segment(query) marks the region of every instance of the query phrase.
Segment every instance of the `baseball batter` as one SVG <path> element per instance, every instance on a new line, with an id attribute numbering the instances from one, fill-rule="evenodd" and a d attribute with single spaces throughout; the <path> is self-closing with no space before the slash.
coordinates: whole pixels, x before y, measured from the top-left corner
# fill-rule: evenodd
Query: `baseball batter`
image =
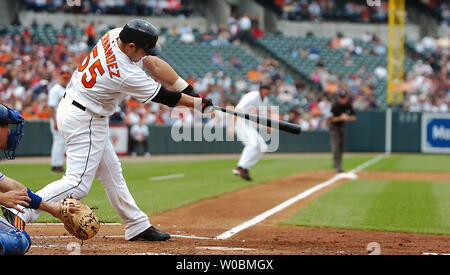
<path id="1" fill-rule="evenodd" d="M 263 155 L 267 151 L 268 147 L 263 138 L 258 132 L 256 126 L 250 121 L 237 117 L 235 125 L 236 132 L 238 139 L 242 141 L 244 147 L 236 169 L 232 170 L 232 173 L 246 180 L 252 180 L 249 174 L 249 169 L 255 165 Z M 261 85 L 259 91 L 250 91 L 241 98 L 235 109 L 240 112 L 252 114 L 256 114 L 260 107 L 269 107 L 268 95 L 273 91 L 269 85 Z"/>
<path id="2" fill-rule="evenodd" d="M 172 107 L 179 106 L 194 107 L 194 103 L 203 106 L 202 111 L 213 103 L 206 99 L 200 99 L 191 86 L 176 73 L 169 64 L 157 57 L 161 50 L 158 40 L 158 30 L 146 20 L 132 19 L 122 28 L 117 28 L 109 31 L 100 39 L 89 54 L 74 72 L 57 110 L 57 126 L 67 144 L 66 174 L 59 180 L 51 183 L 36 193 L 45 201 L 52 202 L 61 200 L 70 195 L 77 200 L 87 196 L 95 176 L 100 180 L 112 206 L 126 224 L 125 235 L 126 240 L 164 241 L 170 238 L 169 234 L 158 230 L 152 226 L 147 215 L 140 210 L 129 191 L 122 173 L 121 165 L 109 137 L 109 117 L 127 94 L 144 103 L 152 101 Z M 34 221 L 39 215 L 41 211 L 25 209 L 24 213 L 16 213 L 26 223 Z M 145 73 L 144 68 L 150 72 L 151 77 Z"/>
<path id="3" fill-rule="evenodd" d="M 64 162 L 65 144 L 64 138 L 62 136 L 59 132 L 56 120 L 56 111 L 59 103 L 65 93 L 66 87 L 70 80 L 70 74 L 66 72 L 62 71 L 59 76 L 58 80 L 49 91 L 48 96 L 48 104 L 50 112 L 50 129 L 52 136 L 51 161 L 51 171 L 59 173 L 64 172 L 63 165 Z"/>
<path id="4" fill-rule="evenodd" d="M 19 206 L 46 211 L 59 219 L 60 214 L 60 207 L 59 203 L 47 203 L 43 201 L 41 197 L 37 195 L 20 183 L 6 176 L 0 172 L 0 205 L 12 208 L 19 212 L 24 212 Z M 0 149 L 5 150 L 5 154 L 8 159 L 15 159 L 15 151 L 23 134 L 23 117 L 15 110 L 4 105 L 0 104 Z M 9 222 L 0 216 L 0 255 L 18 255 L 25 254 L 31 245 L 31 239 L 24 229 L 24 225 L 21 220 L 16 219 Z M 13 124 L 17 126 L 14 130 L 10 131 L 9 124 Z M 71 211 L 75 211 L 79 209 L 71 207 Z M 14 218 L 9 215 L 5 216 L 9 219 Z"/>

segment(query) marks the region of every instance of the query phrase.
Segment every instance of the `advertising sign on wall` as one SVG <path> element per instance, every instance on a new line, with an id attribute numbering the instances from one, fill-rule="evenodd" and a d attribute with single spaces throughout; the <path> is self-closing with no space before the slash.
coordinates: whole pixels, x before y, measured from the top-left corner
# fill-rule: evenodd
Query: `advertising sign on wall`
<path id="1" fill-rule="evenodd" d="M 117 155 L 127 155 L 128 153 L 129 134 L 129 130 L 127 126 L 125 125 L 110 125 L 110 136 L 111 142 L 114 148 Z"/>
<path id="2" fill-rule="evenodd" d="M 421 133 L 422 134 L 421 145 L 422 152 L 431 153 L 450 153 L 450 113 L 424 113 L 422 118 L 422 122 Z"/>

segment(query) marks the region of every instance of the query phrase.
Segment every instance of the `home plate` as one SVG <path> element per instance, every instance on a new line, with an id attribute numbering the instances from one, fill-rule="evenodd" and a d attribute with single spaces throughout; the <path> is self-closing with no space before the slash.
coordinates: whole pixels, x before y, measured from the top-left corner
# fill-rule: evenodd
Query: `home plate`
<path id="1" fill-rule="evenodd" d="M 212 250 L 229 251 L 254 251 L 257 249 L 244 248 L 240 248 L 224 247 L 220 247 L 216 246 L 208 247 L 203 246 L 201 247 L 196 247 L 197 249 Z"/>

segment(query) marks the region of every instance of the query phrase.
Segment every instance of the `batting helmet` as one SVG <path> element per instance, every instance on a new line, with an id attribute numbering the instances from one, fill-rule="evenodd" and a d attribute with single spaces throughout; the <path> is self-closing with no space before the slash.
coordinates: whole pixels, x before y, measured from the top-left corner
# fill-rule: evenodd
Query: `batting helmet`
<path id="1" fill-rule="evenodd" d="M 16 110 L 12 108 L 6 106 L 0 103 L 0 125 L 16 124 L 16 128 L 10 131 L 7 142 L 7 147 L 5 150 L 5 154 L 8 159 L 15 159 L 15 151 L 24 133 L 23 128 L 24 120 L 21 114 Z"/>
<path id="2" fill-rule="evenodd" d="M 145 50 L 145 52 L 153 56 L 160 54 L 161 48 L 159 44 L 157 43 L 158 39 L 158 29 L 149 22 L 145 20 L 139 19 L 132 19 L 124 26 L 119 36 L 122 41 L 126 43 L 134 43 Z"/>

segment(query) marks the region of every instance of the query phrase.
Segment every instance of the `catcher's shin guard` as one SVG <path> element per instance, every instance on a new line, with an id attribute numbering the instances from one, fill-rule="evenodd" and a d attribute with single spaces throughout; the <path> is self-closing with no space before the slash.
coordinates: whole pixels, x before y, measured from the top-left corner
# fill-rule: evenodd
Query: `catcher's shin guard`
<path id="1" fill-rule="evenodd" d="M 0 230 L 0 255 L 22 255 L 26 253 L 29 249 L 31 245 L 31 240 L 27 232 L 15 229 L 15 230 L 8 231 L 4 230 Z"/>
<path id="2" fill-rule="evenodd" d="M 17 228 L 22 231 L 26 229 L 25 228 L 26 223 L 17 215 L 13 213 L 13 212 L 2 206 L 1 209 L 3 214 L 5 218 L 9 223 Z"/>

